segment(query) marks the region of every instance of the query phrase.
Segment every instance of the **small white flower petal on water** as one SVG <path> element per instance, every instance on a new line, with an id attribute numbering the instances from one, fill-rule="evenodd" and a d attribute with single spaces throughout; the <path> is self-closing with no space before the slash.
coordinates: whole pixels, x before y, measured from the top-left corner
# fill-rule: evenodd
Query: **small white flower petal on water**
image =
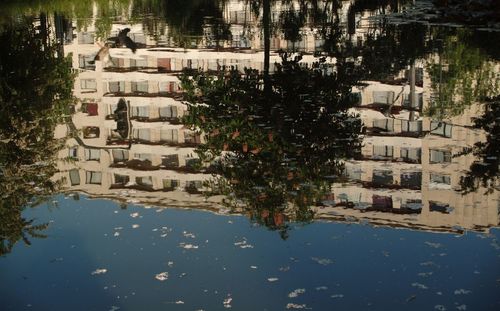
<path id="1" fill-rule="evenodd" d="M 135 212 L 136 213 L 132 213 L 129 215 L 133 218 L 135 218 L 139 216 L 139 213 Z"/>
<path id="2" fill-rule="evenodd" d="M 186 232 L 188 231 L 183 231 L 183 236 L 189 238 L 193 238 L 193 240 L 196 236 L 192 233 Z"/>
<path id="3" fill-rule="evenodd" d="M 170 261 L 167 263 L 168 267 L 173 267 L 174 263 L 173 261 Z"/>
<path id="4" fill-rule="evenodd" d="M 420 289 L 427 289 L 429 288 L 425 285 L 420 283 L 415 282 L 411 284 L 414 287 L 416 287 Z"/>
<path id="5" fill-rule="evenodd" d="M 431 271 L 429 272 L 424 272 L 418 273 L 418 276 L 423 277 L 427 277 L 432 275 L 434 273 Z"/>
<path id="6" fill-rule="evenodd" d="M 439 243 L 434 243 L 426 241 L 427 242 L 423 242 L 427 245 L 433 248 L 441 248 L 443 245 Z"/>
<path id="7" fill-rule="evenodd" d="M 288 297 L 291 298 L 295 298 L 299 296 L 301 294 L 305 293 L 305 289 L 303 288 L 298 288 L 300 289 L 296 289 L 288 294 Z"/>
<path id="8" fill-rule="evenodd" d="M 252 269 L 256 269 L 259 267 L 255 266 L 253 266 L 253 265 L 249 267 Z"/>
<path id="9" fill-rule="evenodd" d="M 330 259 L 324 258 L 311 257 L 311 261 L 312 260 L 318 263 L 318 264 L 323 265 L 325 266 L 333 263 L 334 262 Z"/>
<path id="10" fill-rule="evenodd" d="M 304 304 L 300 304 L 302 305 L 292 303 L 288 303 L 286 306 L 286 309 L 305 309 L 307 306 Z"/>
<path id="11" fill-rule="evenodd" d="M 107 272 L 107 269 L 97 269 L 93 271 L 92 270 L 91 275 L 96 275 L 103 274 Z"/>
<path id="12" fill-rule="evenodd" d="M 168 280 L 168 272 L 162 272 L 160 273 L 155 275 L 155 279 L 160 280 L 158 281 L 163 281 Z"/>
<path id="13" fill-rule="evenodd" d="M 120 235 L 120 233 L 118 231 L 114 233 L 115 238 L 116 237 Z"/>
<path id="14" fill-rule="evenodd" d="M 138 228 L 141 226 L 138 224 L 133 224 L 132 227 L 134 229 Z"/>
<path id="15" fill-rule="evenodd" d="M 253 245 L 247 243 L 247 242 L 246 238 L 243 238 L 243 240 L 239 242 L 235 242 L 234 245 L 237 246 L 238 246 L 243 249 L 248 248 L 253 248 Z"/>
<path id="16" fill-rule="evenodd" d="M 196 245 L 190 244 L 180 243 L 179 246 L 185 249 L 198 249 L 198 246 Z"/>
<path id="17" fill-rule="evenodd" d="M 232 307 L 231 304 L 230 304 L 233 299 L 231 297 L 227 297 L 229 298 L 224 299 L 223 304 L 224 308 L 230 308 Z"/>
<path id="18" fill-rule="evenodd" d="M 267 279 L 269 282 L 275 282 L 279 280 L 279 279 L 275 277 L 272 277 Z"/>
<path id="19" fill-rule="evenodd" d="M 179 300 L 174 303 L 176 304 L 184 304 L 184 301 L 180 300 Z"/>

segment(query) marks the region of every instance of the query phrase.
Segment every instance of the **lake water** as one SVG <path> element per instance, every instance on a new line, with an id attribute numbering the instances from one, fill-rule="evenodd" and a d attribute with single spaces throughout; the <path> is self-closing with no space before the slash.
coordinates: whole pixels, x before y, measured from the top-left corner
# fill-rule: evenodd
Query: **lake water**
<path id="1" fill-rule="evenodd" d="M 401 230 L 359 224 L 318 222 L 305 226 L 295 225 L 287 241 L 262 226 L 254 226 L 243 216 L 223 216 L 195 210 L 146 208 L 132 205 L 125 209 L 110 201 L 82 196 L 78 202 L 69 197 L 56 196 L 57 207 L 43 206 L 25 213 L 41 222 L 50 222 L 49 228 L 44 232 L 49 238 L 36 240 L 31 247 L 21 245 L 11 254 L 2 260 L 2 309 L 9 310 L 33 309 L 38 310 L 109 310 L 115 308 L 133 310 L 145 308 L 149 310 L 218 310 L 229 306 L 238 310 L 280 310 L 289 308 L 336 309 L 368 309 L 451 310 L 459 308 L 470 310 L 495 310 L 498 306 L 498 265 L 500 250 L 498 243 L 500 232 L 496 229 L 488 235 L 471 233 L 460 235 Z M 155 277 L 166 272 L 165 281 Z M 96 274 L 101 268 L 106 273 Z"/>
<path id="2" fill-rule="evenodd" d="M 289 1 L 161 1 L 101 0 L 88 3 L 55 0 L 44 3 L 8 1 L 0 6 L 0 39 L 7 47 L 0 51 L 0 304 L 2 310 L 403 310 L 500 310 L 500 148 L 500 22 L 494 0 L 466 8 L 450 0 L 446 9 L 427 1 Z"/>

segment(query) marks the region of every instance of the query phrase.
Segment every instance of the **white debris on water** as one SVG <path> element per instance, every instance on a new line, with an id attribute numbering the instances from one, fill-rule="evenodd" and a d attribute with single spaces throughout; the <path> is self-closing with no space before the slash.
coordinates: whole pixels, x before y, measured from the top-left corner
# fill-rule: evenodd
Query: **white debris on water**
<path id="1" fill-rule="evenodd" d="M 228 295 L 228 298 L 224 299 L 223 304 L 224 308 L 229 308 L 233 307 L 231 305 L 231 303 L 233 299 Z"/>
<path id="2" fill-rule="evenodd" d="M 414 287 L 416 287 L 420 289 L 427 289 L 429 288 L 425 285 L 420 283 L 415 282 L 411 284 Z"/>
<path id="3" fill-rule="evenodd" d="M 253 245 L 247 243 L 247 242 L 246 238 L 243 238 L 243 240 L 239 242 L 235 242 L 234 245 L 237 246 L 238 246 L 243 249 L 246 248 L 253 248 Z"/>
<path id="4" fill-rule="evenodd" d="M 133 224 L 132 227 L 134 229 L 138 228 L 141 226 L 138 224 Z"/>
<path id="5" fill-rule="evenodd" d="M 472 291 L 470 290 L 462 289 L 458 289 L 454 291 L 454 294 L 457 295 L 466 295 L 472 293 Z"/>
<path id="6" fill-rule="evenodd" d="M 303 309 L 307 308 L 306 304 L 299 304 L 289 303 L 286 305 L 286 309 Z"/>
<path id="7" fill-rule="evenodd" d="M 301 294 L 305 293 L 305 289 L 303 288 L 298 288 L 300 289 L 296 289 L 289 293 L 288 296 L 290 298 L 295 298 L 299 296 Z"/>
<path id="8" fill-rule="evenodd" d="M 252 269 L 257 269 L 258 267 L 253 265 L 249 267 Z"/>
<path id="9" fill-rule="evenodd" d="M 107 272 L 107 269 L 97 269 L 93 271 L 92 270 L 91 275 L 96 275 L 103 274 Z"/>
<path id="10" fill-rule="evenodd" d="M 120 235 L 120 233 L 118 231 L 114 233 L 115 238 L 116 237 Z"/>
<path id="11" fill-rule="evenodd" d="M 186 249 L 198 249 L 198 245 L 189 244 L 181 243 L 180 242 L 179 247 Z"/>
<path id="12" fill-rule="evenodd" d="M 275 282 L 279 280 L 277 277 L 273 277 L 266 279 L 270 282 Z"/>
<path id="13" fill-rule="evenodd" d="M 329 297 L 336 299 L 337 298 L 342 298 L 345 296 L 342 294 L 334 294 Z"/>
<path id="14" fill-rule="evenodd" d="M 325 266 L 333 263 L 334 262 L 330 259 L 324 258 L 311 257 L 311 261 L 312 260 L 318 263 L 318 264 L 323 265 Z"/>
<path id="15" fill-rule="evenodd" d="M 443 245 L 439 243 L 434 243 L 426 241 L 425 244 L 433 248 L 441 248 Z"/>
<path id="16" fill-rule="evenodd" d="M 163 281 L 168 280 L 169 275 L 168 272 L 162 272 L 160 273 L 155 275 L 155 279 L 160 280 L 158 281 Z"/>
<path id="17" fill-rule="evenodd" d="M 418 273 L 418 276 L 423 277 L 427 277 L 432 275 L 434 273 L 431 271 L 429 272 L 424 272 Z"/>
<path id="18" fill-rule="evenodd" d="M 188 231 L 183 231 L 183 236 L 187 238 L 193 238 L 193 239 L 197 237 L 192 233 L 186 232 Z"/>
<path id="19" fill-rule="evenodd" d="M 139 215 L 139 213 L 137 212 L 133 213 L 132 213 L 129 215 L 133 218 L 137 218 Z"/>
<path id="20" fill-rule="evenodd" d="M 329 288 L 326 286 L 318 286 L 320 287 L 316 287 L 315 290 L 318 291 L 326 290 Z"/>

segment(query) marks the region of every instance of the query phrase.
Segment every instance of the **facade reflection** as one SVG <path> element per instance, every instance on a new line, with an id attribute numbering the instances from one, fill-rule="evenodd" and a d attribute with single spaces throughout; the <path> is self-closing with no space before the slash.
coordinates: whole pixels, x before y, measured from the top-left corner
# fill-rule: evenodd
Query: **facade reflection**
<path id="1" fill-rule="evenodd" d="M 74 93 L 79 100 L 73 116 L 74 127 L 58 127 L 56 137 L 69 137 L 67 150 L 61 151 L 60 174 L 66 178 L 68 191 L 82 191 L 95 196 L 103 196 L 125 201 L 168 206 L 193 207 L 225 211 L 221 196 L 203 197 L 201 193 L 208 190 L 207 182 L 212 179 L 212 167 L 199 159 L 195 151 L 197 146 L 206 142 L 206 137 L 188 129 L 181 121 L 189 113 L 180 85 L 179 75 L 185 67 L 215 73 L 223 68 L 234 67 L 242 72 L 245 67 L 264 71 L 264 40 L 259 19 L 243 1 L 229 1 L 219 17 L 204 20 L 202 35 L 188 37 L 190 45 L 179 48 L 179 42 L 167 26 L 162 33 L 149 33 L 148 25 L 113 23 L 109 35 L 116 36 L 121 28 L 130 27 L 129 37 L 140 46 L 136 53 L 124 48 L 109 48 L 110 61 L 92 61 L 98 51 L 96 29 L 90 26 L 85 30 L 65 35 L 64 53 L 72 56 L 74 69 L 78 72 Z M 363 85 L 351 88 L 357 104 L 348 111 L 360 114 L 363 125 L 363 144 L 358 157 L 346 161 L 343 176 L 334 180 L 329 194 L 317 199 L 311 206 L 316 218 L 344 221 L 365 221 L 379 225 L 449 232 L 461 232 L 465 230 L 484 231 L 499 224 L 500 195 L 498 191 L 487 192 L 481 187 L 476 191 L 464 194 L 460 190 L 460 180 L 475 161 L 473 154 L 453 157 L 486 137 L 485 132 L 473 127 L 472 119 L 481 115 L 483 107 L 480 103 L 469 104 L 460 115 L 427 116 L 436 95 L 428 64 L 440 57 L 435 53 L 430 53 L 390 78 L 379 81 L 363 79 Z M 281 61 L 277 50 L 302 51 L 304 64 L 315 62 L 315 55 L 323 53 L 326 40 L 319 27 L 313 27 L 306 18 L 298 30 L 300 37 L 278 31 L 270 38 L 270 73 L 276 70 L 275 64 Z M 377 34 L 377 16 L 381 9 L 359 9 L 355 1 L 342 1 L 342 7 L 336 11 L 343 39 L 358 47 Z M 126 139 L 118 132 L 115 114 L 120 100 L 127 102 L 129 131 Z M 281 6 L 275 3 L 271 8 L 273 22 L 291 16 Z M 285 218 L 282 214 L 270 215 L 263 210 L 264 222 L 271 226 L 283 223 Z M 394 6 L 386 5 L 385 10 L 395 10 Z"/>

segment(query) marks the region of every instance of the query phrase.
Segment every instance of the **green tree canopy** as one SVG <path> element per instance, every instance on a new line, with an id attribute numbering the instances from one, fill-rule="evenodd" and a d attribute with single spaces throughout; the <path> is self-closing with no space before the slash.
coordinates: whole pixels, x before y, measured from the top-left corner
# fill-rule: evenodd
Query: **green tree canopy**
<path id="1" fill-rule="evenodd" d="M 24 207 L 37 205 L 56 190 L 59 183 L 51 178 L 56 172 L 57 153 L 64 145 L 64 141 L 55 139 L 54 132 L 56 125 L 65 122 L 69 114 L 69 106 L 73 103 L 72 91 L 74 75 L 71 71 L 71 58 L 57 58 L 57 46 L 35 27 L 32 19 L 25 18 L 1 25 L 0 39 L 8 48 L 0 50 L 0 213 L 0 253 L 5 253 L 11 250 L 16 241 L 20 239 L 27 241 L 27 235 L 38 236 L 36 231 L 45 227 L 33 225 L 31 220 L 25 220 L 20 213 Z"/>

